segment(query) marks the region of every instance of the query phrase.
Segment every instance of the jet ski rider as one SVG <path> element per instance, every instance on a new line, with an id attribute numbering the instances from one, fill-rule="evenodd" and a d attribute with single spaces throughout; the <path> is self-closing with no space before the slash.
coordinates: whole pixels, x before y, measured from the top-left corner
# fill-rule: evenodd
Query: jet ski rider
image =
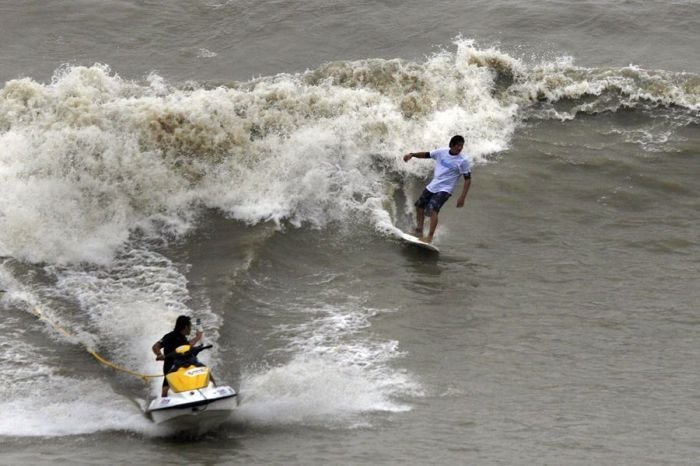
<path id="1" fill-rule="evenodd" d="M 155 355 L 157 361 L 164 360 L 163 369 L 164 376 L 169 373 L 174 363 L 174 358 L 170 357 L 165 358 L 165 355 L 173 354 L 178 347 L 184 345 L 189 345 L 193 347 L 201 340 L 203 335 L 202 331 L 198 329 L 195 334 L 194 338 L 188 340 L 188 336 L 192 329 L 190 316 L 180 315 L 176 321 L 174 330 L 166 334 L 152 346 L 152 350 Z M 169 385 L 166 378 L 164 377 L 162 389 L 162 397 L 167 397 Z"/>

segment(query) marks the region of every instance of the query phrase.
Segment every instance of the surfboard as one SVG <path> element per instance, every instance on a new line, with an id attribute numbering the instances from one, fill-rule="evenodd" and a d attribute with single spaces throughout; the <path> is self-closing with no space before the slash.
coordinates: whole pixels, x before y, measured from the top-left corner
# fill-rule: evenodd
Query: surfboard
<path id="1" fill-rule="evenodd" d="M 437 253 L 439 253 L 439 248 L 430 243 L 423 242 L 415 236 L 406 233 L 402 233 L 401 238 L 406 242 L 411 245 L 413 245 L 423 249 Z"/>

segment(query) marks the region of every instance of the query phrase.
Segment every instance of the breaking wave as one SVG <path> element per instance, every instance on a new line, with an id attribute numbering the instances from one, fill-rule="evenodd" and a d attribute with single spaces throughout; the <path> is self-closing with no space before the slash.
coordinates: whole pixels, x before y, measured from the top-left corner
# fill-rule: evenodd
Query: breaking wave
<path id="1" fill-rule="evenodd" d="M 494 49 L 479 49 L 472 41 L 458 40 L 455 51 L 440 52 L 422 63 L 377 59 L 329 63 L 301 74 L 284 74 L 213 87 L 191 83 L 176 87 L 154 74 L 141 83 L 123 80 L 106 66 L 62 67 L 47 85 L 26 78 L 8 82 L 0 92 L 0 178 L 3 188 L 0 198 L 0 254 L 32 262 L 108 264 L 131 235 L 179 235 L 192 228 L 201 208 L 217 208 L 228 216 L 251 224 L 267 221 L 321 227 L 335 221 L 353 221 L 353 216 L 370 208 L 379 229 L 391 229 L 385 211 L 388 178 L 401 180 L 409 176 L 425 176 L 428 166 L 401 163 L 399 156 L 407 151 L 444 145 L 452 133 L 465 134 L 466 148 L 477 164 L 506 149 L 518 124 L 528 118 L 572 119 L 581 112 L 591 114 L 628 109 L 675 109 L 684 124 L 697 122 L 700 79 L 697 75 L 638 69 L 589 69 L 577 67 L 567 58 L 532 65 Z"/>

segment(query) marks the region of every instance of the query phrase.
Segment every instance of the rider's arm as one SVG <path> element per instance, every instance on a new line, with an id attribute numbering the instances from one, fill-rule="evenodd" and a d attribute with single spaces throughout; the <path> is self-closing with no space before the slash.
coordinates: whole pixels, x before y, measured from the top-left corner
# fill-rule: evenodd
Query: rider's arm
<path id="1" fill-rule="evenodd" d="M 160 360 L 163 359 L 163 355 L 161 354 L 162 346 L 161 341 L 157 341 L 152 347 L 153 352 L 156 356 L 156 360 Z"/>
<path id="2" fill-rule="evenodd" d="M 202 338 L 203 334 L 200 330 L 197 330 L 194 338 L 190 339 L 189 342 L 190 346 L 194 347 Z"/>

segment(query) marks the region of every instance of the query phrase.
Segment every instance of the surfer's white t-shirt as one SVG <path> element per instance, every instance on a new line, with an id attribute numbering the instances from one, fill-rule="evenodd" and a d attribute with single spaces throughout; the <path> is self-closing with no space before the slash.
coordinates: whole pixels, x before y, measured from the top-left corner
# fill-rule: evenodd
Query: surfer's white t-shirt
<path id="1" fill-rule="evenodd" d="M 456 155 L 451 155 L 448 148 L 441 148 L 430 152 L 430 157 L 436 161 L 433 178 L 426 188 L 432 193 L 445 192 L 452 193 L 459 176 L 470 173 L 470 162 L 461 152 Z"/>

